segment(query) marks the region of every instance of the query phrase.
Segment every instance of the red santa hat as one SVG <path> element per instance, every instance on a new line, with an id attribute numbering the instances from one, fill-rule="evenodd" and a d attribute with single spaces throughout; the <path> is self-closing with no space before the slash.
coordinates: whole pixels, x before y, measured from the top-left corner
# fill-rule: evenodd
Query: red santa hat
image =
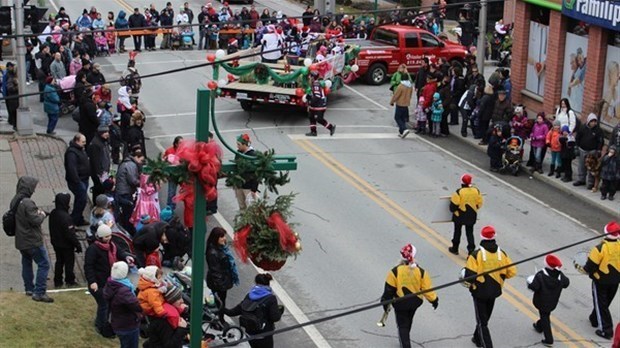
<path id="1" fill-rule="evenodd" d="M 407 244 L 403 248 L 402 247 L 400 252 L 403 259 L 407 261 L 408 263 L 412 263 L 414 260 L 415 255 L 417 251 L 415 247 L 411 244 Z"/>
<path id="2" fill-rule="evenodd" d="M 620 225 L 615 221 L 611 221 L 606 225 L 604 229 L 604 233 L 607 234 L 605 238 L 616 240 L 620 239 Z"/>
<path id="3" fill-rule="evenodd" d="M 471 186 L 472 179 L 472 175 L 466 173 L 461 176 L 461 180 L 462 184 L 466 185 L 467 186 Z"/>
<path id="4" fill-rule="evenodd" d="M 230 38 L 228 41 L 228 45 L 236 45 L 238 44 L 238 40 L 235 38 Z"/>
<path id="5" fill-rule="evenodd" d="M 546 267 L 552 269 L 557 269 L 559 270 L 562 266 L 562 262 L 559 257 L 553 254 L 548 254 L 545 258 L 544 262 L 545 266 Z"/>
<path id="6" fill-rule="evenodd" d="M 490 225 L 486 226 L 484 226 L 481 231 L 480 236 L 482 240 L 491 240 L 495 239 L 496 232 L 494 227 Z"/>

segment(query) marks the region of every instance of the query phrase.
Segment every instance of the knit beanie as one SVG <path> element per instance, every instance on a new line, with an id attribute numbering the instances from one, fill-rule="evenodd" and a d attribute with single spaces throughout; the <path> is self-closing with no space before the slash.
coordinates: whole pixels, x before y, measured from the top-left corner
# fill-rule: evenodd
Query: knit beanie
<path id="1" fill-rule="evenodd" d="M 552 269 L 557 269 L 559 270 L 562 266 L 562 262 L 556 255 L 550 254 L 545 257 L 545 267 Z"/>
<path id="2" fill-rule="evenodd" d="M 161 210 L 160 216 L 161 220 L 165 222 L 168 222 L 173 218 L 174 214 L 170 206 L 168 206 Z"/>
<path id="3" fill-rule="evenodd" d="M 126 278 L 128 273 L 128 266 L 127 262 L 119 261 L 114 263 L 111 269 L 111 278 L 115 280 L 120 280 Z"/>
<path id="4" fill-rule="evenodd" d="M 180 288 L 176 286 L 172 286 L 165 294 L 165 301 L 170 304 L 174 304 L 174 303 L 182 298 L 182 292 Z"/>
<path id="5" fill-rule="evenodd" d="M 139 271 L 139 275 L 146 279 L 147 280 L 152 282 L 155 283 L 159 280 L 157 280 L 157 275 L 158 267 L 156 266 L 146 266 L 148 267 L 140 268 Z"/>
<path id="6" fill-rule="evenodd" d="M 108 225 L 104 224 L 101 224 L 97 229 L 97 230 L 96 234 L 98 238 L 103 238 L 111 235 L 112 233 L 111 229 Z"/>
<path id="7" fill-rule="evenodd" d="M 607 235 L 606 238 L 615 240 L 620 239 L 620 225 L 615 221 L 611 221 L 605 226 L 604 231 Z"/>
<path id="8" fill-rule="evenodd" d="M 108 196 L 105 195 L 105 194 L 101 194 L 97 196 L 95 201 L 96 205 L 96 207 L 103 208 L 107 208 L 109 201 Z"/>
<path id="9" fill-rule="evenodd" d="M 482 240 L 491 240 L 495 239 L 496 232 L 493 226 L 489 225 L 483 227 L 480 234 Z"/>

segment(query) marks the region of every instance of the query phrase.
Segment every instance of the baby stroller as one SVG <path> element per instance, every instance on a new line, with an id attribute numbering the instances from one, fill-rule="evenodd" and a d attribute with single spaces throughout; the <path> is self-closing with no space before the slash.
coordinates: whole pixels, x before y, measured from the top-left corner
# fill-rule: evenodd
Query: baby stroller
<path id="1" fill-rule="evenodd" d="M 105 37 L 107 42 L 108 52 L 111 54 L 116 53 L 116 39 L 117 39 L 115 31 L 106 31 L 105 33 Z M 108 30 L 114 30 L 114 26 L 111 26 L 106 29 Z"/>
<path id="2" fill-rule="evenodd" d="M 108 41 L 106 37 L 100 32 L 99 32 L 95 34 L 95 41 L 97 53 L 98 58 L 99 57 L 106 56 L 110 56 L 110 53 L 108 45 Z"/>
<path id="3" fill-rule="evenodd" d="M 177 30 L 173 30 L 173 31 L 170 36 L 171 48 L 173 50 L 177 50 L 181 48 L 182 43 L 182 39 L 181 32 L 180 34 Z"/>
<path id="4" fill-rule="evenodd" d="M 193 39 L 194 33 L 190 30 L 192 29 L 188 28 L 182 31 L 180 35 L 180 41 L 181 41 L 180 45 L 180 49 L 186 50 L 190 50 L 193 49 Z"/>
<path id="5" fill-rule="evenodd" d="M 70 114 L 74 111 L 77 106 L 77 101 L 74 96 L 73 89 L 75 86 L 75 75 L 69 75 L 64 78 L 56 81 L 59 87 L 58 91 L 61 103 L 60 108 L 60 116 Z"/>
<path id="6" fill-rule="evenodd" d="M 521 156 L 522 156 L 523 142 L 522 138 L 517 136 L 513 136 L 508 138 L 506 148 L 502 156 L 502 167 L 500 172 L 505 173 L 509 173 L 517 177 L 520 168 Z"/>

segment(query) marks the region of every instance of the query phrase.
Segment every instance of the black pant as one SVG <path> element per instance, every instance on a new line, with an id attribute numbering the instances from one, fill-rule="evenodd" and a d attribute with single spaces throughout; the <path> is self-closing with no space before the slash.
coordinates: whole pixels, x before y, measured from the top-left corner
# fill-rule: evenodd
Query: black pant
<path id="1" fill-rule="evenodd" d="M 494 306 L 495 298 L 487 299 L 482 299 L 473 297 L 477 324 L 473 336 L 474 342 L 479 343 L 486 348 L 492 348 L 493 346 L 489 329 L 488 328 L 488 323 L 490 319 Z"/>
<path id="2" fill-rule="evenodd" d="M 444 111 L 442 115 L 442 118 L 440 124 L 440 133 L 447 136 L 450 134 L 449 130 L 448 119 L 449 115 L 449 111 Z"/>
<path id="3" fill-rule="evenodd" d="M 16 127 L 17 111 L 17 110 L 19 106 L 19 99 L 16 98 L 6 99 L 6 105 L 8 113 L 8 122 L 11 126 Z"/>
<path id="4" fill-rule="evenodd" d="M 132 36 L 134 44 L 135 50 L 141 50 L 142 40 L 142 36 L 138 35 L 133 35 L 135 36 Z"/>
<path id="5" fill-rule="evenodd" d="M 589 317 L 591 323 L 598 326 L 599 330 L 603 331 L 607 335 L 613 335 L 613 320 L 609 308 L 614 298 L 619 286 L 618 284 L 603 284 L 593 281 L 592 287 L 592 291 L 594 306 L 593 310 Z"/>
<path id="6" fill-rule="evenodd" d="M 461 131 L 461 135 L 466 136 L 468 132 L 467 129 L 468 125 L 469 127 L 470 120 L 471 110 L 460 109 L 462 117 Z M 471 121 L 472 134 L 475 136 L 475 128 L 473 124 L 473 121 Z"/>
<path id="7" fill-rule="evenodd" d="M 316 133 L 316 124 L 318 123 L 327 128 L 327 129 L 331 129 L 331 124 L 330 126 L 329 122 L 324 119 L 324 115 L 325 111 L 323 110 L 310 110 L 309 113 L 310 126 L 311 132 Z"/>
<path id="8" fill-rule="evenodd" d="M 92 195 L 92 202 L 95 202 L 98 195 L 106 193 L 105 192 L 103 186 L 99 179 L 100 178 L 96 175 L 92 175 L 91 178 L 93 182 L 93 185 L 91 189 Z"/>
<path id="9" fill-rule="evenodd" d="M 54 268 L 54 282 L 55 286 L 61 286 L 63 283 L 63 269 L 64 271 L 65 279 L 64 279 L 67 284 L 71 284 L 75 283 L 74 265 L 75 257 L 73 248 L 61 248 L 53 247 L 56 255 L 56 260 Z"/>
<path id="10" fill-rule="evenodd" d="M 410 331 L 412 327 L 413 318 L 418 307 L 414 307 L 413 309 L 409 310 L 395 310 L 396 324 L 397 324 L 400 344 L 402 348 L 411 348 Z"/>
<path id="11" fill-rule="evenodd" d="M 479 124 L 476 130 L 476 136 L 486 142 L 488 141 L 487 131 L 488 131 L 490 123 L 490 120 L 479 120 Z"/>
<path id="12" fill-rule="evenodd" d="M 251 348 L 273 348 L 274 346 L 273 336 L 269 336 L 261 339 L 251 340 L 249 342 Z"/>
<path id="13" fill-rule="evenodd" d="M 569 179 L 572 180 L 572 173 L 573 175 L 572 168 L 572 159 L 562 158 L 561 161 L 562 161 L 561 170 L 564 174 L 564 177 Z"/>
<path id="14" fill-rule="evenodd" d="M 459 108 L 457 105 L 453 104 L 451 104 L 450 107 L 450 124 L 458 124 L 459 122 Z M 460 101 L 460 96 L 459 99 Z"/>
<path id="15" fill-rule="evenodd" d="M 468 244 L 467 247 L 468 252 L 471 253 L 475 248 L 475 242 L 473 234 L 474 229 L 474 225 L 464 225 L 460 223 L 454 222 L 454 232 L 452 242 L 454 248 L 458 250 L 460 243 L 461 235 L 462 231 L 462 227 L 465 226 L 466 236 Z"/>
<path id="16" fill-rule="evenodd" d="M 545 342 L 550 344 L 554 342 L 551 327 L 550 318 L 551 312 L 543 311 L 539 310 L 539 314 L 540 318 L 535 324 L 537 330 L 543 332 Z"/>
<path id="17" fill-rule="evenodd" d="M 132 195 L 128 194 L 117 194 L 115 197 L 115 201 L 117 205 L 119 211 L 117 212 L 116 221 L 128 232 L 133 236 L 135 233 L 135 229 L 133 225 L 129 221 L 135 207 Z"/>
<path id="18" fill-rule="evenodd" d="M 610 180 L 602 179 L 602 184 L 600 188 L 600 191 L 603 197 L 604 196 L 614 197 L 617 189 L 618 181 L 619 180 Z"/>

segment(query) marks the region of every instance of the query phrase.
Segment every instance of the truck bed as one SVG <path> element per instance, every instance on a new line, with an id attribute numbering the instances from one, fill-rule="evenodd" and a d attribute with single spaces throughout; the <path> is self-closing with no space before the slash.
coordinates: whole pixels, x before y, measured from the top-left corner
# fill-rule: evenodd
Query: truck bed
<path id="1" fill-rule="evenodd" d="M 226 85 L 223 89 L 233 90 L 241 92 L 246 92 L 250 91 L 253 92 L 270 93 L 274 94 L 295 95 L 296 89 L 294 88 L 286 88 L 273 86 L 272 80 L 267 84 L 247 83 L 243 83 L 236 81 Z"/>
<path id="2" fill-rule="evenodd" d="M 368 40 L 366 39 L 346 39 L 345 42 L 347 44 L 351 44 L 358 45 L 362 50 L 365 49 L 397 49 L 397 47 L 395 46 L 380 42 Z"/>

